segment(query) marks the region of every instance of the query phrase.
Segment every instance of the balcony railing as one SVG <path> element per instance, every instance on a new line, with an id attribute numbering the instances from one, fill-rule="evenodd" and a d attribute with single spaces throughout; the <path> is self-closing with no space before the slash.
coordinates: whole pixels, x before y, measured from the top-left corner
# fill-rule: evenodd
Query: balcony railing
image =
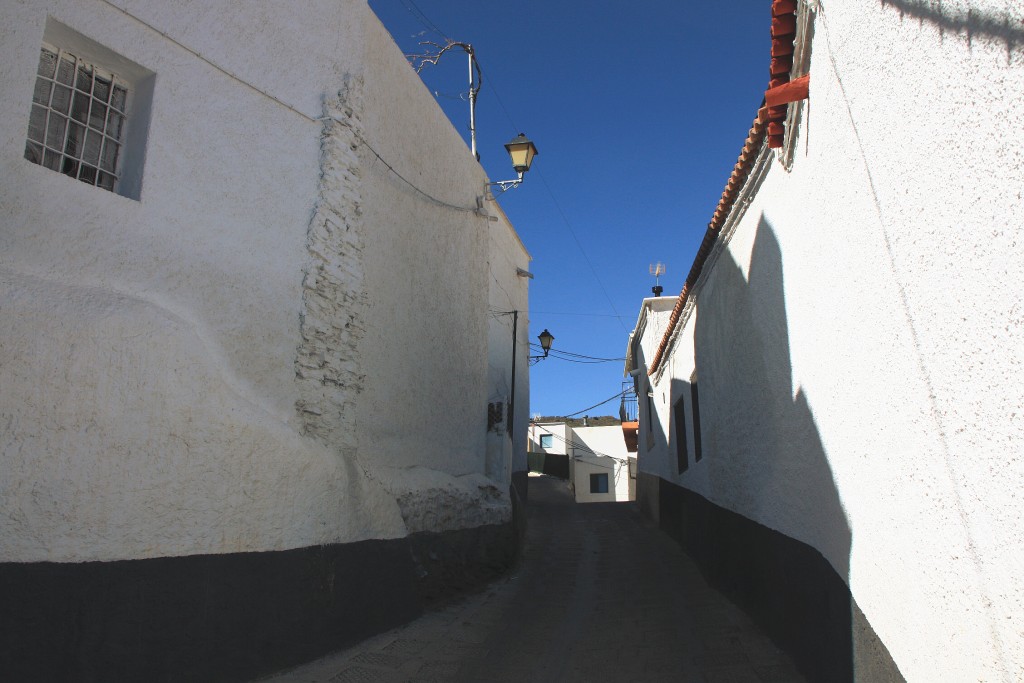
<path id="1" fill-rule="evenodd" d="M 619 415 L 622 422 L 634 422 L 638 420 L 638 409 L 637 398 L 634 385 L 632 381 L 627 381 L 622 383 L 622 388 L 623 392 L 620 404 Z"/>

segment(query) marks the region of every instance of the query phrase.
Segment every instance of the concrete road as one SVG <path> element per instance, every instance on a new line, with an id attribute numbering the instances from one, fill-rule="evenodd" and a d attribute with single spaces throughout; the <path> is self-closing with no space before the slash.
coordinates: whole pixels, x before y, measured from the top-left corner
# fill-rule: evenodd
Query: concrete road
<path id="1" fill-rule="evenodd" d="M 370 639 L 348 649 L 266 680 L 277 683 L 449 681 L 483 682 L 646 681 L 757 683 L 803 681 L 789 660 L 731 602 L 710 587 L 676 544 L 641 516 L 633 504 L 574 504 L 566 482 L 548 477 L 530 477 L 529 524 L 522 562 L 511 573 L 475 594 L 456 600 L 404 627 Z"/>

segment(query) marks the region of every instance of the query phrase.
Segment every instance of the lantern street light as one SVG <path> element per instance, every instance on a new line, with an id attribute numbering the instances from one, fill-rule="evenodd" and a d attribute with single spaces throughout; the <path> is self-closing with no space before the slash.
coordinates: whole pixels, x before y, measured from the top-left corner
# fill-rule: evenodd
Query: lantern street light
<path id="1" fill-rule="evenodd" d="M 549 352 L 555 337 L 546 328 L 538 337 L 544 355 L 531 356 L 527 357 L 531 364 L 535 364 L 548 357 Z"/>
<path id="2" fill-rule="evenodd" d="M 545 328 L 542 333 L 538 336 L 543 352 L 543 356 L 547 357 L 554 339 L 553 335 Z"/>
<path id="3" fill-rule="evenodd" d="M 488 188 L 498 186 L 501 192 L 517 187 L 522 183 L 524 175 L 531 167 L 533 159 L 538 153 L 535 144 L 521 132 L 518 136 L 504 145 L 511 158 L 513 167 L 518 175 L 516 179 L 486 183 Z"/>

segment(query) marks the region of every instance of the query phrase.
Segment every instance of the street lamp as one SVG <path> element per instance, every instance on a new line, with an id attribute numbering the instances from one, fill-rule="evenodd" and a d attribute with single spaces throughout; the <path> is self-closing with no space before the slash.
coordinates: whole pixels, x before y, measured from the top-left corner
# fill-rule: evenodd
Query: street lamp
<path id="1" fill-rule="evenodd" d="M 555 337 L 546 329 L 538 336 L 541 347 L 543 351 L 543 355 L 531 356 L 527 357 L 530 364 L 535 364 L 548 357 L 549 352 Z"/>
<path id="2" fill-rule="evenodd" d="M 544 352 L 543 356 L 547 357 L 554 339 L 553 335 L 545 328 L 538 338 Z"/>
<path id="3" fill-rule="evenodd" d="M 513 167 L 519 177 L 515 179 L 487 183 L 487 187 L 498 186 L 501 192 L 517 187 L 522 183 L 524 175 L 530 168 L 534 157 L 538 155 L 537 146 L 521 132 L 518 136 L 504 145 L 511 158 Z"/>

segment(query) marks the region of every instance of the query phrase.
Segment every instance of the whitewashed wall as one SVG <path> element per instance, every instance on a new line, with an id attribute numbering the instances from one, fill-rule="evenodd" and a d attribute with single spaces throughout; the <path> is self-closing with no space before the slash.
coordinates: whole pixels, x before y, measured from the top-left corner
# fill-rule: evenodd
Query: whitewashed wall
<path id="1" fill-rule="evenodd" d="M 455 528 L 508 519 L 507 485 L 484 478 L 488 344 L 488 258 L 491 222 L 429 201 L 389 172 L 379 156 L 424 192 L 448 204 L 473 208 L 486 180 L 481 169 L 363 0 L 277 3 L 30 0 L 3 6 L 0 27 L 0 306 L 0 409 L 5 427 L 0 438 L 0 557 L 11 560 L 101 560 L 275 549 L 405 535 L 410 530 Z M 48 16 L 156 74 L 140 200 L 136 201 L 87 186 L 22 159 L 39 50 Z M 344 249 L 340 255 L 316 252 L 325 243 Z M 341 123 L 320 121 L 326 111 Z"/>
<path id="2" fill-rule="evenodd" d="M 564 422 L 556 423 L 530 423 L 528 432 L 529 442 L 529 452 L 559 454 L 564 455 L 568 454 L 571 437 L 571 428 Z M 551 446 L 546 448 L 541 445 L 541 437 L 548 434 L 552 435 Z"/>
<path id="3" fill-rule="evenodd" d="M 667 451 L 667 429 L 671 407 L 668 400 L 668 388 L 654 383 L 644 371 L 635 379 L 639 412 L 638 442 L 637 461 L 642 471 L 658 474 L 663 462 L 667 462 L 663 456 Z M 668 325 L 671 311 L 675 303 L 675 297 L 651 297 L 643 300 L 639 317 L 634 333 L 630 338 L 630 356 L 633 367 L 645 367 L 654 356 Z M 652 414 L 656 417 L 653 421 L 647 418 Z"/>
<path id="4" fill-rule="evenodd" d="M 496 481 L 508 481 L 512 472 L 526 472 L 527 432 L 529 421 L 529 341 L 528 290 L 530 279 L 518 271 L 528 271 L 531 258 L 498 204 L 492 201 L 487 208 L 500 219 L 489 223 L 489 256 L 488 260 L 489 292 L 488 383 L 489 388 L 488 405 L 502 403 L 503 420 L 496 431 L 489 431 L 487 437 L 487 474 Z M 515 394 L 513 424 L 507 424 L 507 406 Z M 515 333 L 515 391 L 512 385 L 513 347 L 513 329 Z M 514 320 L 513 311 L 518 311 L 518 319 Z"/>
<path id="5" fill-rule="evenodd" d="M 631 486 L 630 463 L 636 456 L 626 450 L 621 426 L 572 427 L 572 446 L 571 451 L 573 480 L 576 502 L 611 502 L 632 500 L 631 492 L 635 493 Z M 590 493 L 590 474 L 608 474 L 608 493 Z"/>
<path id="6" fill-rule="evenodd" d="M 1024 603 L 1020 493 L 1024 488 L 1023 368 L 1018 350 L 1024 347 L 1024 202 L 1024 143 L 1017 130 L 1024 117 L 1024 6 L 1009 2 L 892 2 L 823 3 L 814 28 L 810 94 L 790 174 L 775 162 L 717 262 L 696 289 L 696 306 L 655 392 L 666 391 L 672 377 L 689 378 L 696 340 L 705 461 L 679 477 L 667 452 L 654 461 L 640 448 L 640 468 L 697 491 L 716 503 L 819 549 L 843 578 L 907 680 L 1019 680 L 1024 678 L 1024 632 L 1019 623 Z M 664 430 L 669 414 L 657 412 Z"/>

